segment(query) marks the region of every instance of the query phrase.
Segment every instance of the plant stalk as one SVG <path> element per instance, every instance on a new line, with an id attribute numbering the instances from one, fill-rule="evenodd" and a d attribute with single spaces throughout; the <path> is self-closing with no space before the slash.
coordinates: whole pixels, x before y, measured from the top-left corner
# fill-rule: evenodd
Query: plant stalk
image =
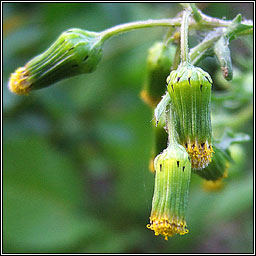
<path id="1" fill-rule="evenodd" d="M 191 10 L 187 9 L 185 9 L 183 14 L 181 28 L 180 34 L 181 38 L 180 44 L 181 52 L 181 59 L 182 63 L 189 63 L 190 61 L 188 47 L 188 33 L 189 23 L 191 12 Z"/>

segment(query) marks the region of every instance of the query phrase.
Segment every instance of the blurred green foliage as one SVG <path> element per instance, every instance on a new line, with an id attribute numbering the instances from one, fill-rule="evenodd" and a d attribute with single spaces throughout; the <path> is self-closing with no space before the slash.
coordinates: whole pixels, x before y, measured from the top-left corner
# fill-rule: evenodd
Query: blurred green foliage
<path id="1" fill-rule="evenodd" d="M 147 50 L 156 41 L 163 38 L 166 29 L 160 28 L 146 29 L 125 34 L 113 39 L 105 45 L 102 60 L 96 72 L 61 81 L 52 87 L 33 92 L 28 96 L 19 96 L 11 94 L 6 87 L 10 73 L 47 48 L 64 30 L 74 27 L 95 31 L 100 31 L 118 24 L 138 20 L 174 17 L 182 9 L 178 4 L 166 3 L 30 3 L 4 3 L 3 78 L 3 162 L 3 249 L 5 253 L 251 253 L 253 249 L 253 162 L 252 141 L 239 145 L 232 145 L 231 151 L 234 161 L 230 168 L 225 188 L 217 193 L 207 193 L 202 190 L 200 177 L 193 175 L 189 198 L 187 221 L 190 232 L 185 236 L 176 236 L 167 242 L 146 229 L 150 212 L 153 191 L 154 177 L 148 170 L 148 162 L 151 154 L 152 140 L 151 109 L 140 100 L 139 95 L 145 76 Z M 225 81 L 214 58 L 207 58 L 199 65 L 212 75 L 214 82 L 214 89 L 212 107 L 212 117 L 215 137 L 221 137 L 225 127 L 253 136 L 252 108 L 253 86 L 252 35 L 231 42 L 231 52 L 234 69 L 234 78 L 232 82 Z M 232 19 L 239 12 L 248 19 L 252 18 L 253 4 L 245 3 L 228 4 L 218 3 L 202 3 L 200 7 L 207 14 L 222 18 Z M 203 35 L 197 34 L 195 42 Z"/>

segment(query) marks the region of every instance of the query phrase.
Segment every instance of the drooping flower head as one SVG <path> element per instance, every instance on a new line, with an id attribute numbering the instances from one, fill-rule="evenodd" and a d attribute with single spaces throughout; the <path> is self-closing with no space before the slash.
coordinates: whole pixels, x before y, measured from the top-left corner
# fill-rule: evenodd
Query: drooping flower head
<path id="1" fill-rule="evenodd" d="M 188 154 L 182 146 L 177 144 L 170 144 L 163 152 L 156 157 L 154 162 L 155 174 L 155 183 L 150 220 L 150 224 L 147 225 L 147 228 L 154 231 L 156 235 L 163 235 L 166 241 L 170 237 L 176 234 L 185 235 L 188 231 L 185 219 L 185 213 L 187 206 L 189 185 L 191 173 L 191 165 Z"/>
<path id="2" fill-rule="evenodd" d="M 23 67 L 18 68 L 10 77 L 8 86 L 10 91 L 17 94 L 28 94 L 31 90 L 43 88 L 49 86 L 62 79 L 80 74 L 93 72 L 96 68 L 101 58 L 102 52 L 102 44 L 101 39 L 98 33 L 86 31 L 81 29 L 70 29 L 61 34 L 57 40 L 44 52 L 31 60 Z"/>
<path id="3" fill-rule="evenodd" d="M 176 50 L 176 46 L 170 42 L 167 46 L 164 42 L 156 42 L 149 50 L 147 60 L 146 75 L 145 82 L 143 88 L 141 92 L 141 97 L 149 106 L 155 107 L 161 99 L 161 97 L 164 93 L 166 88 L 165 83 L 166 85 L 166 79 L 170 72 Z"/>
<path id="4" fill-rule="evenodd" d="M 212 81 L 210 75 L 206 72 L 199 68 L 187 63 L 183 63 L 177 70 L 171 72 L 170 76 L 167 78 L 168 90 L 171 100 L 174 113 L 176 128 L 178 135 L 178 142 L 185 147 L 191 159 L 192 168 L 197 169 L 203 169 L 211 162 L 213 150 L 212 147 L 212 132 L 210 110 L 211 91 Z"/>
<path id="5" fill-rule="evenodd" d="M 201 170 L 197 170 L 195 173 L 202 177 L 204 180 L 203 184 L 203 188 L 208 191 L 215 191 L 219 190 L 224 187 L 223 186 L 223 179 L 228 177 L 228 170 L 231 159 L 227 151 L 225 151 L 216 145 L 213 145 L 213 149 L 215 153 L 213 156 L 212 161 L 205 169 Z"/>

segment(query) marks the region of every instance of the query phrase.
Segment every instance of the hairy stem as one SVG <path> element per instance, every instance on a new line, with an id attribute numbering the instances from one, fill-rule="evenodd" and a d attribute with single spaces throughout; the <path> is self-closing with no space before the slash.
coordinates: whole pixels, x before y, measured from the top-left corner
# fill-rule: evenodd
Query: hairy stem
<path id="1" fill-rule="evenodd" d="M 181 60 L 183 63 L 186 62 L 190 62 L 188 50 L 188 35 L 189 21 L 191 13 L 192 12 L 188 9 L 186 9 L 183 14 L 181 28 L 181 39 L 180 43 L 181 53 Z"/>
<path id="2" fill-rule="evenodd" d="M 134 22 L 118 25 L 106 30 L 101 32 L 101 36 L 103 41 L 107 40 L 108 39 L 113 36 L 136 29 L 147 28 L 159 26 L 166 27 L 176 26 L 180 26 L 180 18 L 176 18 L 172 19 L 168 19 L 154 20 L 140 21 Z"/>
<path id="3" fill-rule="evenodd" d="M 195 65 L 195 64 L 199 62 L 202 57 L 207 53 L 218 40 L 221 37 L 222 33 L 219 33 L 215 32 L 213 33 L 207 37 L 200 43 L 196 46 L 190 50 L 189 56 L 190 56 L 191 63 Z"/>
<path id="4" fill-rule="evenodd" d="M 199 23 L 202 19 L 202 16 L 197 7 L 195 3 L 191 3 L 189 4 L 192 10 L 194 19 L 195 19 L 195 21 Z"/>
<path id="5" fill-rule="evenodd" d="M 175 127 L 175 125 L 173 117 L 173 113 L 171 108 L 171 104 L 169 104 L 166 108 L 166 113 L 165 111 L 166 117 L 166 123 L 168 135 L 168 145 L 177 143 L 177 133 Z"/>

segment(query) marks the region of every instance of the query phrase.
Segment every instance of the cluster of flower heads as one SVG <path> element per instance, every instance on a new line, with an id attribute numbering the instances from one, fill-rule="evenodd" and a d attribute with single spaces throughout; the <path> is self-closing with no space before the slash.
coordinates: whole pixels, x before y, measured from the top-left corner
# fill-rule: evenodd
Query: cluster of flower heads
<path id="1" fill-rule="evenodd" d="M 210 110 L 212 80 L 209 74 L 201 69 L 186 62 L 180 64 L 177 70 L 173 70 L 170 74 L 166 69 L 171 69 L 172 63 L 165 62 L 166 68 L 161 67 L 162 60 L 167 58 L 166 45 L 162 45 L 162 51 L 158 51 L 162 44 L 157 43 L 149 51 L 148 67 L 148 71 L 152 76 L 147 75 L 146 84 L 143 89 L 142 99 L 153 108 L 157 104 L 149 104 L 150 95 L 152 95 L 150 103 L 157 98 L 157 94 L 155 90 L 153 95 L 151 87 L 155 86 L 156 81 L 147 77 L 152 77 L 157 71 L 159 77 L 167 77 L 167 93 L 157 105 L 155 112 L 160 113 L 156 118 L 156 126 L 153 128 L 155 132 L 155 140 L 150 163 L 150 170 L 155 173 L 155 184 L 150 219 L 150 222 L 146 227 L 154 232 L 156 236 L 161 235 L 167 240 L 176 234 L 183 235 L 188 233 L 185 217 L 187 205 L 191 171 L 199 175 L 205 180 L 204 184 L 204 188 L 210 190 L 216 190 L 222 187 L 222 180 L 227 176 L 228 160 L 225 156 L 225 151 L 212 143 L 212 132 Z M 156 52 L 154 48 L 158 50 L 154 59 L 151 55 Z M 165 118 L 161 117 L 164 112 L 167 117 Z M 168 137 L 168 144 L 166 149 L 167 139 Z"/>
<path id="2" fill-rule="evenodd" d="M 183 235 L 188 233 L 185 217 L 191 173 L 193 171 L 205 179 L 205 188 L 210 190 L 220 188 L 222 179 L 226 177 L 229 160 L 226 156 L 225 148 L 212 144 L 212 133 L 210 111 L 211 92 L 212 82 L 210 75 L 201 69 L 186 62 L 180 64 L 177 70 L 173 70 L 169 75 L 177 47 L 171 43 L 167 44 L 158 42 L 150 48 L 147 66 L 147 77 L 141 95 L 142 99 L 153 108 L 157 106 L 155 111 L 159 109 L 159 118 L 162 112 L 166 114 L 166 122 L 157 118 L 154 129 L 156 137 L 150 165 L 150 170 L 155 173 L 155 184 L 150 221 L 146 228 L 154 231 L 156 235 L 162 235 L 166 239 L 177 234 Z M 31 90 L 43 88 L 65 78 L 85 73 L 89 73 L 95 70 L 101 58 L 102 52 L 102 43 L 100 34 L 79 29 L 69 29 L 61 34 L 53 44 L 43 53 L 30 60 L 25 66 L 17 69 L 10 77 L 8 85 L 11 92 L 22 95 L 27 95 Z M 158 87 L 163 84 L 166 77 L 168 93 L 161 99 L 161 95 L 165 92 Z M 227 79 L 233 78 L 230 67 L 225 73 Z M 223 44 L 223 39 L 215 46 L 215 51 L 219 51 Z M 220 63 L 223 59 L 219 55 Z M 162 128 L 166 124 L 166 131 Z M 168 144 L 165 150 L 166 144 L 168 138 Z M 223 45 L 226 46 L 226 40 Z"/>

